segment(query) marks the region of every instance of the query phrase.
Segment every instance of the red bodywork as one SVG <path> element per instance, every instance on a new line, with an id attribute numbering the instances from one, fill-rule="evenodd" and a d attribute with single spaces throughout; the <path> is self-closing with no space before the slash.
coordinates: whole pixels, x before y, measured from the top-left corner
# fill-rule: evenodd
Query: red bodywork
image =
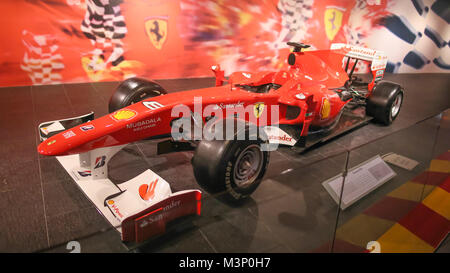
<path id="1" fill-rule="evenodd" d="M 172 116 L 172 109 L 176 106 L 182 104 L 187 106 L 194 112 L 199 109 L 194 109 L 194 97 L 201 97 L 203 108 L 207 105 L 225 106 L 230 105 L 240 105 L 252 107 L 256 104 L 264 103 L 263 111 L 268 114 L 267 123 L 258 125 L 271 125 L 270 110 L 272 105 L 279 105 L 279 124 L 303 125 L 301 135 L 306 136 L 310 125 L 319 126 L 326 126 L 332 124 L 338 117 L 342 109 L 347 102 L 341 100 L 339 96 L 333 89 L 343 86 L 348 79 L 348 75 L 342 67 L 345 52 L 341 50 L 320 50 L 316 51 L 295 52 L 295 62 L 289 69 L 276 72 L 236 72 L 231 75 L 227 85 L 221 85 L 223 81 L 223 73 L 218 66 L 213 68 L 217 78 L 215 87 L 172 93 L 152 98 L 133 104 L 115 112 L 55 135 L 40 144 L 38 148 L 39 153 L 53 156 L 83 153 L 96 148 L 125 144 L 147 138 L 171 134 L 171 121 L 177 118 Z M 237 85 L 246 85 L 257 86 L 269 83 L 273 83 L 282 86 L 265 93 L 255 93 L 244 90 Z M 289 108 L 300 110 L 295 117 L 287 116 Z M 250 117 L 239 117 L 251 122 L 256 121 Z M 226 107 L 219 107 L 223 112 L 223 117 L 226 117 Z M 208 116 L 203 113 L 198 113 L 204 118 Z M 297 97 L 301 92 L 303 99 Z"/>

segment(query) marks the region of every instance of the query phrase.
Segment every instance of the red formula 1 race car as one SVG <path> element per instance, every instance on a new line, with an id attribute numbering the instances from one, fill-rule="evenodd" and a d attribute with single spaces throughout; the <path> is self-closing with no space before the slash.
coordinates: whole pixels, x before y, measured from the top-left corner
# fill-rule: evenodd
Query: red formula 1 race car
<path id="1" fill-rule="evenodd" d="M 191 149 L 195 150 L 192 162 L 195 178 L 203 189 L 211 192 L 224 191 L 234 200 L 247 197 L 257 188 L 263 177 L 269 160 L 269 151 L 260 147 L 264 145 L 287 145 L 304 148 L 331 137 L 370 119 L 388 125 L 396 118 L 399 113 L 404 95 L 403 90 L 398 84 L 382 80 L 387 59 L 381 51 L 341 44 L 333 44 L 330 50 L 303 51 L 310 46 L 299 43 L 287 43 L 294 48 L 288 57 L 289 69 L 273 72 L 233 72 L 225 85 L 224 73 L 219 66 L 211 67 L 216 76 L 216 87 L 172 93 L 168 93 L 157 83 L 137 78 L 131 78 L 121 83 L 110 99 L 108 115 L 92 120 L 92 115 L 41 124 L 39 128 L 43 142 L 38 146 L 38 152 L 43 155 L 54 156 L 77 155 L 70 163 L 61 163 L 71 167 L 74 179 L 81 179 L 85 176 L 95 179 L 107 179 L 106 165 L 111 157 L 126 144 L 143 139 L 158 138 L 172 138 L 158 143 L 158 153 Z M 370 62 L 372 79 L 366 82 L 352 74 L 359 61 Z M 346 113 L 358 108 L 365 109 L 366 115 L 345 128 L 340 125 L 343 119 L 352 119 Z M 111 195 L 120 196 L 124 190 L 111 191 Z M 112 204 L 120 202 L 106 198 L 103 203 Z M 242 131 L 246 137 L 242 140 L 237 137 Z M 214 137 L 204 137 L 209 131 Z M 109 211 L 117 209 L 110 206 Z M 162 178 L 154 176 L 153 180 Z"/>

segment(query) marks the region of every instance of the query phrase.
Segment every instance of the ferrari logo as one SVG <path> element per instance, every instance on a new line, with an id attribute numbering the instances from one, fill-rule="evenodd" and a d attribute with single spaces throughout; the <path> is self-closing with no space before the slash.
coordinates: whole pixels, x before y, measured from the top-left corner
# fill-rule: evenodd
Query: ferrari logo
<path id="1" fill-rule="evenodd" d="M 324 98 L 322 104 L 320 115 L 321 115 L 321 119 L 325 119 L 329 117 L 331 109 L 331 107 L 330 103 L 328 99 Z"/>
<path id="2" fill-rule="evenodd" d="M 256 103 L 254 106 L 254 114 L 256 118 L 259 118 L 263 112 L 265 106 L 263 102 L 259 102 L 261 103 Z"/>
<path id="3" fill-rule="evenodd" d="M 145 29 L 148 36 L 152 44 L 159 50 L 161 50 L 167 38 L 168 28 L 168 24 L 167 17 L 154 17 L 147 19 L 145 22 Z"/>
<path id="4" fill-rule="evenodd" d="M 327 7 L 327 8 L 324 15 L 324 19 L 326 34 L 329 40 L 331 41 L 333 40 L 340 29 L 342 24 L 343 15 L 344 9 L 337 7 Z"/>

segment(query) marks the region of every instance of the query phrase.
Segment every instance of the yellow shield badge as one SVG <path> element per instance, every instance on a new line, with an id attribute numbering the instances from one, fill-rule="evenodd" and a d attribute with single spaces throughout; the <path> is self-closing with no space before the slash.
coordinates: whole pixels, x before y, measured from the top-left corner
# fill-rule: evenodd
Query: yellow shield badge
<path id="1" fill-rule="evenodd" d="M 345 9 L 338 7 L 327 7 L 325 11 L 324 18 L 324 22 L 326 34 L 329 40 L 332 41 L 341 28 L 343 16 L 343 11 L 344 13 Z"/>
<path id="2" fill-rule="evenodd" d="M 259 118 L 263 112 L 265 106 L 263 102 L 258 102 L 260 103 L 255 103 L 254 108 L 254 114 L 256 118 Z"/>
<path id="3" fill-rule="evenodd" d="M 153 46 L 159 50 L 161 50 L 167 38 L 168 30 L 168 17 L 150 17 L 152 18 L 148 18 L 145 22 L 145 29 L 148 36 Z"/>
<path id="4" fill-rule="evenodd" d="M 331 107 L 330 103 L 328 99 L 324 98 L 322 104 L 321 111 L 320 113 L 321 119 L 327 119 L 329 116 L 331 111 Z"/>

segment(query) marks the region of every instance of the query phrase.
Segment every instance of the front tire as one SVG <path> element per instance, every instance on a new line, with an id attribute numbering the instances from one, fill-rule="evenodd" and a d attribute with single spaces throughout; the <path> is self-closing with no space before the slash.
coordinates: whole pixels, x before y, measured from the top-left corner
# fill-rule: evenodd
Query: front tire
<path id="1" fill-rule="evenodd" d="M 232 201 L 237 201 L 246 198 L 255 191 L 261 182 L 266 171 L 269 160 L 269 152 L 261 150 L 261 140 L 225 140 L 221 141 L 217 140 L 210 141 L 202 140 L 199 144 L 195 152 L 192 162 L 195 177 L 198 183 L 207 191 L 211 193 L 225 192 L 227 198 Z"/>
<path id="2" fill-rule="evenodd" d="M 154 82 L 139 78 L 131 78 L 124 81 L 119 85 L 111 97 L 109 103 L 108 108 L 110 114 L 120 109 L 145 99 L 162 95 L 167 94 L 167 91 L 158 84 Z"/>

